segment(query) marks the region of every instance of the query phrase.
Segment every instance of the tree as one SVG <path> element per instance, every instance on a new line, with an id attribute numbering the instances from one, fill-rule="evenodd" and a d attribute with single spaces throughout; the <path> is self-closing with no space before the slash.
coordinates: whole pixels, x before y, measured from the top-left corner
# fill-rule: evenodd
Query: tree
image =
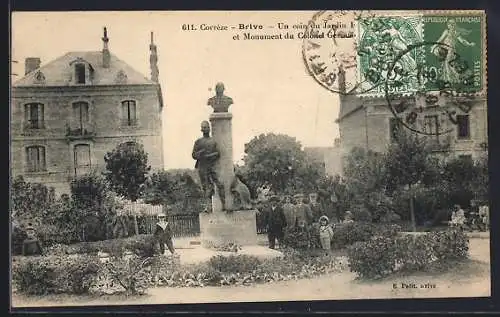
<path id="1" fill-rule="evenodd" d="M 347 158 L 345 169 L 346 187 L 350 195 L 348 204 L 355 218 L 370 220 L 377 222 L 393 210 L 390 197 L 386 194 L 385 163 L 383 154 L 362 148 L 354 147 Z"/>
<path id="2" fill-rule="evenodd" d="M 148 156 L 144 149 L 143 145 L 135 142 L 120 143 L 113 151 L 107 153 L 104 158 L 106 165 L 106 176 L 115 192 L 120 195 L 125 197 L 132 201 L 136 201 L 142 194 L 147 176 L 151 168 L 148 164 Z M 136 215 L 134 216 L 135 229 L 137 235 L 139 231 Z"/>
<path id="3" fill-rule="evenodd" d="M 302 191 L 314 187 L 315 177 L 320 174 L 317 170 L 319 167 L 312 162 L 308 161 L 300 143 L 293 137 L 283 134 L 268 133 L 257 136 L 245 145 L 245 155 L 243 159 L 244 164 L 238 169 L 238 173 L 241 173 L 247 184 L 254 191 L 261 186 L 268 184 L 273 192 L 280 193 Z"/>
<path id="4" fill-rule="evenodd" d="M 117 213 L 114 207 L 114 196 L 106 179 L 100 175 L 92 173 L 74 178 L 71 183 L 71 200 L 72 202 L 71 215 L 68 220 L 76 229 L 79 233 L 82 241 L 90 241 L 103 240 L 110 237 L 112 223 L 117 221 Z"/>
<path id="5" fill-rule="evenodd" d="M 178 205 L 183 211 L 197 209 L 197 203 L 202 197 L 201 189 L 194 179 L 192 171 L 179 170 L 181 171 L 171 170 L 173 171 L 163 171 L 152 174 L 149 180 L 147 181 L 144 192 L 144 201 L 147 203 L 157 205 Z"/>
<path id="6" fill-rule="evenodd" d="M 35 223 L 39 223 L 43 221 L 43 219 L 51 216 L 51 206 L 56 202 L 54 188 L 48 187 L 40 183 L 35 183 L 25 182 L 23 176 L 19 176 L 11 181 L 10 196 L 10 201 L 11 211 L 14 218 L 22 222 L 29 221 Z"/>
<path id="7" fill-rule="evenodd" d="M 410 202 L 410 215 L 414 232 L 416 230 L 415 205 L 415 198 L 428 188 L 434 186 L 440 179 L 439 169 L 440 165 L 438 159 L 432 155 L 432 151 L 426 137 L 420 137 L 416 134 L 402 130 L 397 136 L 395 142 L 390 144 L 384 158 L 384 169 L 386 189 L 391 193 L 402 191 L 408 194 Z"/>
<path id="8" fill-rule="evenodd" d="M 140 196 L 143 190 L 143 185 L 151 168 L 148 164 L 148 156 L 144 149 L 143 145 L 135 142 L 120 143 L 113 151 L 107 153 L 104 158 L 106 165 L 106 170 L 105 174 L 107 179 L 110 183 L 114 191 L 132 201 L 136 201 Z"/>

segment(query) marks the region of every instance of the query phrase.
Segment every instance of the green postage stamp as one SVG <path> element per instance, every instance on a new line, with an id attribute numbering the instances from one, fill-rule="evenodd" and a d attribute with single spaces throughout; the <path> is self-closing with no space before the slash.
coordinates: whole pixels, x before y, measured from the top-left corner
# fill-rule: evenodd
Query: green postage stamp
<path id="1" fill-rule="evenodd" d="M 462 93 L 481 93 L 485 88 L 486 53 L 485 48 L 485 17 L 483 13 L 458 11 L 438 13 L 432 12 L 418 12 L 414 14 L 400 15 L 388 13 L 381 13 L 363 17 L 358 19 L 358 68 L 359 94 L 366 95 L 381 95 L 385 93 L 414 93 L 420 91 L 438 91 L 446 89 Z"/>

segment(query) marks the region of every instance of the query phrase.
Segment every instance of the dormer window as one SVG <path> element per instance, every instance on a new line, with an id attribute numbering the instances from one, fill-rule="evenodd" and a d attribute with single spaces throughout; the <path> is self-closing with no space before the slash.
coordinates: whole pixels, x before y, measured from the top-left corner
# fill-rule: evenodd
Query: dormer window
<path id="1" fill-rule="evenodd" d="M 86 74 L 85 70 L 86 70 L 85 64 L 75 64 L 75 73 L 76 83 L 79 84 L 85 84 L 86 82 Z"/>
<path id="2" fill-rule="evenodd" d="M 73 74 L 71 79 L 73 84 L 82 85 L 91 84 L 93 80 L 93 74 L 94 70 L 91 64 L 87 61 L 80 57 L 79 57 L 69 63 L 70 67 L 72 67 Z"/>

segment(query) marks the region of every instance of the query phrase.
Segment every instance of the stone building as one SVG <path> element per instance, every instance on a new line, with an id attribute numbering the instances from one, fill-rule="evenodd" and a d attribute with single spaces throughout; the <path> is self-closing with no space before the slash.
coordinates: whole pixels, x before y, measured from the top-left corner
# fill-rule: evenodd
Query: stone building
<path id="1" fill-rule="evenodd" d="M 308 156 L 308 157 L 321 164 L 324 168 L 325 174 L 332 176 L 338 175 L 342 175 L 341 166 L 341 154 L 340 139 L 335 139 L 334 146 L 310 147 L 305 147 L 304 150 Z"/>
<path id="2" fill-rule="evenodd" d="M 58 193 L 69 192 L 69 183 L 75 176 L 87 173 L 92 170 L 104 170 L 104 155 L 123 142 L 137 142 L 143 144 L 150 164 L 153 170 L 163 169 L 162 115 L 163 106 L 162 94 L 158 79 L 157 55 L 152 32 L 150 48 L 151 79 L 148 79 L 111 53 L 108 47 L 109 39 L 104 27 L 103 46 L 102 51 L 70 52 L 42 66 L 39 58 L 26 58 L 25 63 L 25 76 L 12 84 L 11 119 L 11 162 L 12 176 L 22 175 L 26 181 L 39 182 L 55 188 Z"/>
<path id="3" fill-rule="evenodd" d="M 425 136 L 435 152 L 443 154 L 447 157 L 459 157 L 475 159 L 485 154 L 488 142 L 487 127 L 487 101 L 485 96 L 479 96 L 468 100 L 468 108 L 456 106 L 459 97 L 448 97 L 435 94 L 437 102 L 430 104 L 425 100 L 426 96 L 417 96 L 413 95 L 405 96 L 405 110 L 395 116 L 391 111 L 385 96 L 365 97 L 358 95 L 340 95 L 340 110 L 339 117 L 335 122 L 339 125 L 341 153 L 344 159 L 355 146 L 378 152 L 385 152 L 388 146 L 394 139 L 397 129 L 401 127 L 400 120 L 404 120 L 412 110 L 418 109 L 415 122 L 409 126 L 413 129 L 427 133 L 434 134 Z M 444 104 L 456 112 L 451 119 L 447 113 L 443 112 Z M 345 89 L 343 82 L 343 74 L 342 70 L 339 74 L 340 89 Z M 394 109 L 402 100 L 395 100 L 390 104 Z"/>

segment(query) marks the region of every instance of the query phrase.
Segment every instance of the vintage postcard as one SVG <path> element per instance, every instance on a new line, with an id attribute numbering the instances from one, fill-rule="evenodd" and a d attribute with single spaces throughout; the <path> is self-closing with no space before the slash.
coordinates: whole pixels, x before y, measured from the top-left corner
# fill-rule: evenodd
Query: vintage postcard
<path id="1" fill-rule="evenodd" d="M 12 12 L 10 131 L 11 307 L 29 307 L 370 299 L 482 297 L 491 296 L 487 104 L 487 56 L 486 15 L 484 11 L 212 11 Z"/>

